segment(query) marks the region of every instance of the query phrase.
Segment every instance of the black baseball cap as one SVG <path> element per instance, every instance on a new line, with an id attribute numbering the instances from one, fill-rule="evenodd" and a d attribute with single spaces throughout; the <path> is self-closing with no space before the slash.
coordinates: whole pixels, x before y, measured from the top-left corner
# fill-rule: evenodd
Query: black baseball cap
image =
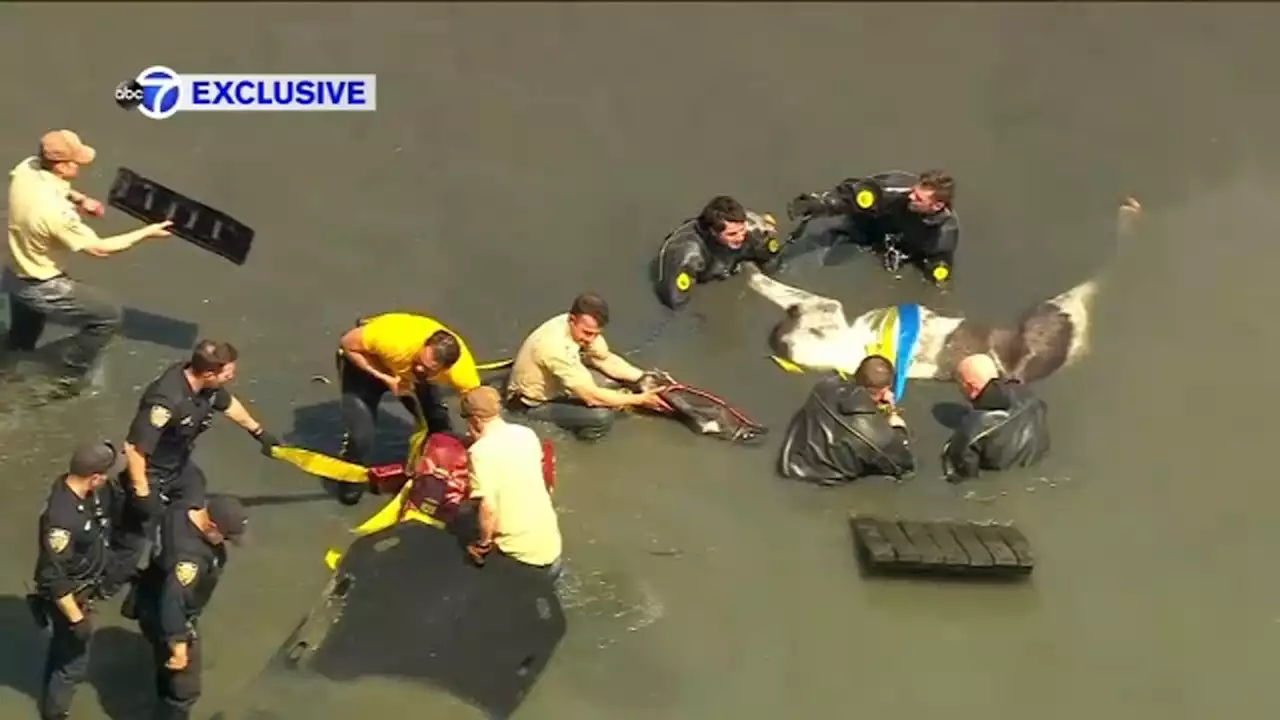
<path id="1" fill-rule="evenodd" d="M 81 444 L 74 451 L 69 464 L 69 473 L 81 477 L 97 474 L 115 475 L 123 471 L 126 465 L 125 456 L 110 443 L 102 441 Z"/>
<path id="2" fill-rule="evenodd" d="M 224 538 L 229 541 L 238 543 L 246 532 L 248 520 L 247 510 L 239 499 L 233 496 L 218 494 L 210 494 L 207 501 L 206 509 L 210 519 Z"/>

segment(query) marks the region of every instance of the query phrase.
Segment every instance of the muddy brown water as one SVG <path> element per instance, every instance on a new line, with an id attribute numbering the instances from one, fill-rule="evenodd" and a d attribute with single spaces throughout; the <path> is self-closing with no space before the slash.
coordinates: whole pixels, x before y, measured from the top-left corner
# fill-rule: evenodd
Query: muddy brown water
<path id="1" fill-rule="evenodd" d="M 664 317 L 645 287 L 644 265 L 665 232 L 714 193 L 731 192 L 752 207 L 780 212 L 789 196 L 861 172 L 942 165 L 958 176 L 964 239 L 956 292 L 942 299 L 910 281 L 894 282 L 863 257 L 837 267 L 803 266 L 792 280 L 842 299 L 852 311 L 906 299 L 995 319 L 1093 273 L 1110 250 L 1114 202 L 1131 192 L 1145 202 L 1144 234 L 1123 253 L 1099 308 L 1093 356 L 1043 385 L 1055 428 L 1053 457 L 1038 471 L 986 477 L 957 489 L 938 482 L 934 453 L 944 436 L 929 411 L 955 391 L 917 383 L 905 402 L 926 466 L 914 481 L 821 489 L 783 482 L 771 473 L 777 440 L 760 449 L 731 448 L 652 421 L 630 420 L 599 446 L 562 445 L 561 516 L 568 549 L 570 634 L 518 716 L 525 718 L 687 718 L 875 715 L 981 717 L 1275 718 L 1280 706 L 1270 677 L 1280 656 L 1280 588 L 1271 569 L 1278 492 L 1264 454 L 1274 426 L 1274 283 L 1279 106 L 1273 35 L 1280 13 L 1269 4 L 1158 5 L 378 5 L 6 6 L 0 15 L 0 61 L 10 93 L 0 143 L 15 164 L 47 128 L 73 127 L 99 148 L 99 163 L 79 184 L 97 196 L 123 164 L 243 218 L 260 233 L 251 261 L 239 269 L 174 239 L 73 268 L 134 307 L 184 321 L 243 349 L 238 392 L 274 431 L 325 449 L 337 441 L 332 387 L 308 381 L 330 371 L 333 342 L 357 314 L 420 307 L 460 329 L 484 357 L 500 357 L 581 289 L 598 288 L 614 303 L 613 345 L 637 346 Z M 377 709 L 471 718 L 459 703 L 399 681 L 264 690 L 255 676 L 326 582 L 321 553 L 376 505 L 346 509 L 316 498 L 313 482 L 258 455 L 254 444 L 224 423 L 205 436 L 197 455 L 215 487 L 257 498 L 253 544 L 237 552 L 205 626 L 209 667 L 199 717 L 249 692 L 272 692 L 292 717 L 337 718 Z M 35 521 L 48 483 L 76 438 L 98 433 L 120 438 L 139 387 L 179 353 L 171 336 L 124 340 L 109 352 L 106 396 L 36 411 L 5 409 L 0 428 L 5 495 L 0 717 L 31 717 L 41 644 L 17 603 L 31 570 Z M 870 581 L 857 576 L 844 517 L 852 509 L 1018 521 L 1035 544 L 1041 567 L 1024 587 Z M 764 337 L 777 312 L 733 282 L 707 289 L 639 358 L 724 394 L 780 431 L 810 380 L 781 373 L 765 359 Z M 189 114 L 158 123 L 114 108 L 109 94 L 120 80 L 156 63 L 191 72 L 373 72 L 380 78 L 375 114 Z M 103 616 L 92 684 L 78 697 L 75 717 L 140 718 L 150 693 L 146 651 L 110 605 Z M 115 211 L 98 224 L 110 232 L 132 224 Z"/>

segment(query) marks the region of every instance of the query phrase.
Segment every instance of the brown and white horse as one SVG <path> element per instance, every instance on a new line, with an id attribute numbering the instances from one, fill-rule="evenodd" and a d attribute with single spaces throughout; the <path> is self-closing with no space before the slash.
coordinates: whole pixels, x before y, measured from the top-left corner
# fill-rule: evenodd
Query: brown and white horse
<path id="1" fill-rule="evenodd" d="M 774 327 L 769 341 L 776 356 L 801 368 L 852 373 L 868 354 L 884 354 L 906 369 L 907 379 L 952 380 L 957 363 L 969 354 L 986 353 L 992 357 L 1005 375 L 1031 383 L 1081 359 L 1089 350 L 1090 312 L 1105 272 L 1027 310 L 1012 324 L 1000 326 L 988 325 L 961 317 L 944 315 L 923 306 L 912 308 L 912 315 L 917 317 L 907 363 L 882 350 L 894 344 L 885 341 L 887 324 L 897 325 L 900 308 L 881 308 L 864 313 L 849 323 L 840 302 L 786 284 L 748 268 L 750 288 L 786 311 L 786 317 Z M 1124 242 L 1142 208 L 1130 197 L 1119 207 L 1117 227 L 1118 242 Z"/>

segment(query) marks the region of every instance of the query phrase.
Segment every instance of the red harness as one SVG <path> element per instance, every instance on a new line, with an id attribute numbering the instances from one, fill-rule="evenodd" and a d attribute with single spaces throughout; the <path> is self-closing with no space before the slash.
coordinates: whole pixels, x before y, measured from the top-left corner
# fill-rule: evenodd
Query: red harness
<path id="1" fill-rule="evenodd" d="M 415 510 L 445 522 L 453 518 L 461 505 L 469 500 L 471 491 L 467 446 L 453 435 L 438 433 L 429 436 L 417 463 L 410 473 L 403 464 L 381 466 L 370 469 L 370 481 L 383 494 L 399 493 L 407 481 L 413 481 L 400 510 L 398 521 L 402 521 L 409 510 Z M 553 492 L 556 485 L 556 464 L 554 448 L 550 441 L 542 440 L 542 471 L 544 483 L 549 492 Z"/>

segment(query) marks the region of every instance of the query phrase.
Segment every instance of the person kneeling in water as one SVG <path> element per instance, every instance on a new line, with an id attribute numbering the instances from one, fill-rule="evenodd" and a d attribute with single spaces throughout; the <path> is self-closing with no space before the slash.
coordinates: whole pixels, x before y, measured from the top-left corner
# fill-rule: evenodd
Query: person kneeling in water
<path id="1" fill-rule="evenodd" d="M 609 432 L 618 411 L 625 408 L 640 407 L 666 413 L 669 409 L 660 396 L 662 387 L 635 393 L 604 386 L 613 382 L 631 385 L 638 383 L 646 374 L 609 349 L 602 332 L 609 320 L 609 310 L 605 299 L 586 292 L 576 298 L 567 314 L 558 315 L 546 321 L 527 337 L 515 357 L 506 392 L 508 409 L 534 420 L 549 421 L 585 440 L 597 440 Z M 604 377 L 597 379 L 590 370 L 594 370 Z"/>
<path id="2" fill-rule="evenodd" d="M 840 484 L 873 474 L 900 478 L 914 471 L 915 461 L 909 445 L 906 424 L 893 406 L 894 399 L 891 388 L 895 379 L 894 367 L 888 359 L 877 354 L 862 360 L 851 381 L 835 376 L 820 380 L 789 426 L 781 453 L 779 470 L 784 477 L 809 480 L 827 485 Z"/>
<path id="3" fill-rule="evenodd" d="M 479 539 L 467 547 L 468 555 L 478 565 L 483 565 L 486 556 L 496 547 L 499 552 L 527 565 L 543 569 L 556 581 L 561 573 L 562 540 L 556 514 L 544 476 L 543 444 L 531 428 L 503 421 L 501 396 L 494 388 L 482 386 L 466 393 L 461 400 L 461 412 L 468 424 L 469 435 L 475 439 L 468 450 L 471 470 L 471 498 L 479 501 Z"/>
<path id="4" fill-rule="evenodd" d="M 670 309 L 678 309 L 689 301 L 694 284 L 726 279 L 737 273 L 744 262 L 753 262 L 765 272 L 771 274 L 777 270 L 780 247 L 774 217 L 746 210 L 740 202 L 730 196 L 717 196 L 708 202 L 697 217 L 687 220 L 669 234 L 660 248 L 656 262 L 656 291 L 661 302 Z"/>
<path id="5" fill-rule="evenodd" d="M 998 369 L 992 358 L 984 354 L 974 354 L 963 359 L 957 367 L 958 383 L 972 405 L 943 449 L 943 465 L 946 478 L 952 482 L 977 476 L 981 470 L 1004 470 L 1014 467 L 1030 467 L 1040 462 L 1048 452 L 1050 444 L 1046 403 L 1033 395 L 1026 385 L 1015 379 L 1000 378 Z"/>

